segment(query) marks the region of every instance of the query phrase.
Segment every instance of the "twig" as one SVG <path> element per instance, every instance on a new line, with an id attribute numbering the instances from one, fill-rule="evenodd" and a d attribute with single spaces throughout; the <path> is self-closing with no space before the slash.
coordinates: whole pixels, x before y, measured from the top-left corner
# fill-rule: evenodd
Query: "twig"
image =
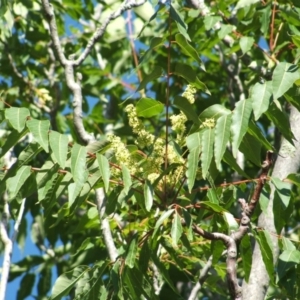
<path id="1" fill-rule="evenodd" d="M 128 26 L 129 40 L 131 48 L 132 53 L 134 60 L 135 67 L 137 68 L 137 73 L 139 81 L 140 83 L 142 80 L 142 74 L 140 68 L 138 68 L 138 63 L 139 65 L 137 54 L 136 52 L 134 43 L 133 38 L 132 18 L 131 12 L 129 9 L 127 12 L 127 22 Z"/>
<path id="2" fill-rule="evenodd" d="M 116 11 L 109 16 L 103 23 L 102 25 L 97 28 L 93 35 L 90 39 L 85 49 L 74 63 L 74 66 L 77 66 L 81 64 L 89 54 L 97 41 L 102 37 L 104 33 L 106 28 L 110 22 L 120 16 L 124 11 L 140 6 L 146 2 L 146 0 L 136 1 L 130 0 L 128 1 L 124 1 L 123 5 Z"/>
<path id="3" fill-rule="evenodd" d="M 56 23 L 55 16 L 52 5 L 50 4 L 48 0 L 42 0 L 42 2 L 46 16 L 47 20 L 48 20 L 50 32 L 52 40 L 56 53 L 58 56 L 60 62 L 64 67 L 66 64 L 67 60 L 64 54 L 59 37 Z"/>
<path id="4" fill-rule="evenodd" d="M 98 189 L 94 192 L 96 192 L 96 199 L 97 209 L 99 214 L 99 218 L 101 223 L 101 227 L 104 239 L 105 244 L 111 261 L 114 262 L 116 261 L 119 255 L 114 243 L 111 231 L 109 224 L 108 218 L 102 218 L 104 217 L 105 209 L 105 196 L 103 190 L 104 189 Z"/>
<path id="5" fill-rule="evenodd" d="M 276 5 L 277 5 L 276 1 L 274 1 L 272 11 L 272 15 L 270 27 L 270 34 L 269 47 L 271 52 L 273 52 L 274 46 L 274 41 L 273 43 L 274 37 L 274 26 L 276 25 L 274 25 L 276 9 Z"/>
<path id="6" fill-rule="evenodd" d="M 212 265 L 213 257 L 212 255 L 211 255 L 203 268 L 202 268 L 197 282 L 193 288 L 189 296 L 188 300 L 195 300 L 197 299 L 197 295 L 202 286 L 202 285 L 204 281 L 208 275 L 208 273 Z"/>
<path id="7" fill-rule="evenodd" d="M 239 228 L 237 231 L 233 232 L 228 235 L 221 233 L 215 232 L 213 233 L 206 231 L 194 224 L 192 228 L 194 232 L 207 239 L 212 240 L 221 240 L 225 245 L 227 249 L 227 258 L 226 262 L 227 266 L 227 274 L 228 284 L 232 299 L 239 300 L 242 296 L 242 289 L 238 282 L 237 275 L 236 267 L 237 253 L 237 244 L 246 234 L 250 226 L 250 219 L 254 211 L 260 196 L 263 187 L 266 181 L 267 175 L 272 164 L 272 152 L 268 150 L 265 160 L 262 165 L 262 171 L 250 202 L 248 203 L 243 199 L 238 199 L 242 207 L 242 216 Z"/>

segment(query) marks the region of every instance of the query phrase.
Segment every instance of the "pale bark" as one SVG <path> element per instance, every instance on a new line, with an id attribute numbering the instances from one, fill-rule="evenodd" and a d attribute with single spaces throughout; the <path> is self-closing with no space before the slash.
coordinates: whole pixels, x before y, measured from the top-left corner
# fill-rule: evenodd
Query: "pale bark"
<path id="1" fill-rule="evenodd" d="M 300 164 L 300 113 L 295 107 L 291 107 L 290 116 L 290 121 L 291 129 L 295 137 L 294 143 L 295 147 L 290 144 L 287 140 L 283 139 L 280 149 L 278 157 L 274 166 L 274 170 L 270 176 L 279 178 L 283 180 L 290 174 L 298 171 Z M 250 276 L 248 284 L 244 280 L 243 287 L 243 300 L 264 300 L 269 284 L 270 280 L 263 261 L 258 243 L 255 243 L 252 260 L 252 264 Z M 277 233 L 274 224 L 273 203 L 274 199 L 273 197 L 274 189 L 271 185 L 271 192 L 269 204 L 267 210 L 267 214 L 262 213 L 259 218 L 258 227 L 262 228 L 271 233 Z M 279 254 L 278 243 L 278 239 L 276 235 L 271 235 L 273 243 L 273 251 L 274 263 L 276 263 Z"/>

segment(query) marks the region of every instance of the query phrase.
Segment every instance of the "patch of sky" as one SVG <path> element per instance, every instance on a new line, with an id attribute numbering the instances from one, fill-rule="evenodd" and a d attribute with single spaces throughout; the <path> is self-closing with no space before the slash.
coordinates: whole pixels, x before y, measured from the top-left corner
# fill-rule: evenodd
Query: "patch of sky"
<path id="1" fill-rule="evenodd" d="M 260 38 L 258 42 L 259 47 L 265 50 L 265 51 L 269 51 L 269 49 L 270 51 L 269 46 L 265 38 L 261 37 Z"/>
<path id="2" fill-rule="evenodd" d="M 11 260 L 13 264 L 17 263 L 24 259 L 28 257 L 37 255 L 41 255 L 41 251 L 38 248 L 33 242 L 30 235 L 33 218 L 29 212 L 24 216 L 26 219 L 26 238 L 24 242 L 24 249 L 21 249 L 17 243 L 15 242 L 13 247 L 13 251 Z M 21 286 L 21 282 L 23 277 L 26 273 L 24 275 L 16 277 L 16 278 L 8 283 L 6 293 L 7 299 L 17 299 L 17 294 Z M 39 275 L 38 270 L 39 265 L 31 270 L 27 270 L 27 272 L 33 272 L 36 276 L 35 284 L 32 289 L 32 295 L 28 296 L 23 300 L 32 300 L 36 299 L 37 294 L 37 287 Z M 55 269 L 53 266 L 52 271 L 52 286 L 54 283 L 56 277 L 58 276 L 54 276 Z M 3 266 L 3 256 L 0 256 L 0 265 Z M 10 224 L 10 228 L 13 228 L 15 222 L 11 221 Z M 62 244 L 61 241 L 56 242 L 58 245 Z M 11 237 L 12 232 L 10 232 Z M 32 296 L 35 294 L 36 296 Z"/>

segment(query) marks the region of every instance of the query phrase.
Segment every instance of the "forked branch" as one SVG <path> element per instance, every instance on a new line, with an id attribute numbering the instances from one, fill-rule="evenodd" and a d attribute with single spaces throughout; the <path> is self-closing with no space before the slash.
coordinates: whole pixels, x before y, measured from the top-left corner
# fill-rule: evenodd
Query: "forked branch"
<path id="1" fill-rule="evenodd" d="M 242 291 L 241 287 L 238 282 L 237 275 L 237 268 L 236 264 L 237 256 L 237 246 L 241 239 L 246 235 L 248 231 L 250 226 L 250 222 L 264 185 L 266 181 L 268 173 L 273 162 L 272 157 L 272 152 L 268 150 L 265 160 L 262 165 L 261 173 L 253 194 L 249 203 L 248 203 L 243 199 L 239 199 L 242 209 L 240 225 L 237 231 L 233 232 L 228 235 L 221 233 L 216 232 L 212 233 L 205 230 L 193 224 L 193 231 L 203 237 L 209 240 L 221 240 L 226 247 L 227 251 L 227 258 L 226 262 L 227 266 L 227 273 L 228 285 L 231 295 L 232 299 L 238 300 L 242 298 Z"/>

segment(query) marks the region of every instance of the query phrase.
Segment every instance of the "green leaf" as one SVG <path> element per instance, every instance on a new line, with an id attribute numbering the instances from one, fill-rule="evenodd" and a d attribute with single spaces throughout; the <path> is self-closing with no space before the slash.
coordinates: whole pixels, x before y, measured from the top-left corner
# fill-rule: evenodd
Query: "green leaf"
<path id="1" fill-rule="evenodd" d="M 207 192 L 207 197 L 211 203 L 219 204 L 220 201 L 219 201 L 217 193 L 215 187 L 210 189 Z"/>
<path id="2" fill-rule="evenodd" d="M 243 53 L 244 54 L 248 52 L 252 47 L 255 41 L 253 37 L 246 37 L 244 36 L 240 38 L 239 43 L 240 46 Z"/>
<path id="3" fill-rule="evenodd" d="M 76 199 L 79 195 L 83 187 L 85 182 L 83 181 L 75 181 L 74 183 L 70 183 L 68 186 L 68 197 L 69 209 L 72 206 Z"/>
<path id="4" fill-rule="evenodd" d="M 65 273 L 59 276 L 55 282 L 53 287 L 52 289 L 52 293 L 49 300 L 59 300 L 63 297 L 68 295 L 71 290 L 76 284 L 85 274 L 89 269 L 88 267 L 84 266 L 80 266 L 78 267 L 77 267 L 73 270 Z"/>
<path id="5" fill-rule="evenodd" d="M 187 31 L 188 27 L 186 23 L 184 21 L 180 14 L 172 4 L 170 6 L 170 15 L 171 17 L 175 22 L 177 26 L 179 32 L 189 41 L 191 41 L 190 37 L 189 36 Z"/>
<path id="6" fill-rule="evenodd" d="M 204 179 L 206 178 L 211 162 L 213 155 L 213 151 L 214 135 L 215 131 L 214 128 L 209 128 L 203 131 L 202 130 L 201 139 L 202 146 L 201 148 L 202 152 L 201 157 L 202 175 Z"/>
<path id="7" fill-rule="evenodd" d="M 192 120 L 194 122 L 195 126 L 199 127 L 201 123 L 197 115 L 194 110 L 193 105 L 184 97 L 180 96 L 176 96 L 174 100 L 174 105 L 178 107 L 186 116 L 188 120 Z"/>
<path id="8" fill-rule="evenodd" d="M 72 179 L 72 175 L 69 172 L 65 174 L 59 174 L 59 175 L 54 182 L 52 186 L 49 190 L 45 198 L 43 203 L 46 203 L 45 210 L 45 216 L 47 217 L 54 212 L 50 209 L 57 203 L 57 199 L 60 199 L 61 196 L 67 188 L 70 183 Z"/>
<path id="9" fill-rule="evenodd" d="M 196 132 L 186 137 L 186 143 L 189 150 L 190 151 L 194 150 L 196 148 L 201 148 L 201 132 Z"/>
<path id="10" fill-rule="evenodd" d="M 281 182 L 280 179 L 271 177 L 272 182 L 275 187 L 275 191 L 273 196 L 274 198 L 273 210 L 274 216 L 274 223 L 277 233 L 280 234 L 282 230 L 282 229 L 289 219 L 290 217 L 290 213 L 291 213 L 289 208 L 290 200 L 290 185 L 287 183 Z"/>
<path id="11" fill-rule="evenodd" d="M 246 99 L 240 101 L 236 103 L 236 106 L 233 112 L 232 119 L 231 130 L 232 144 L 232 148 L 233 156 L 236 157 L 237 152 L 243 137 L 247 131 L 248 127 L 249 120 L 252 110 L 252 103 L 251 99 Z"/>
<path id="12" fill-rule="evenodd" d="M 300 187 L 300 174 L 296 174 L 292 173 L 293 174 L 289 174 L 287 178 L 289 182 L 290 182 L 294 184 L 298 186 L 296 187 Z"/>
<path id="13" fill-rule="evenodd" d="M 241 9 L 256 3 L 260 1 L 258 0 L 239 0 L 235 8 L 235 10 Z"/>
<path id="14" fill-rule="evenodd" d="M 160 11 L 164 9 L 164 5 L 159 5 L 158 9 L 153 13 L 147 22 L 145 22 L 143 28 L 141 30 L 138 35 L 138 39 L 140 37 L 146 27 L 148 28 L 150 22 L 154 20 L 157 16 L 157 15 Z M 152 45 L 152 40 L 150 43 Z M 156 38 L 156 39 L 160 39 L 158 38 Z M 147 15 L 148 17 L 148 14 Z M 153 40 L 154 38 L 152 39 Z"/>
<path id="15" fill-rule="evenodd" d="M 86 169 L 86 155 L 87 155 L 85 147 L 75 143 L 72 148 L 71 153 L 71 172 L 73 176 L 75 182 L 82 183 L 83 183 L 87 180 L 86 174 L 87 170 Z"/>
<path id="16" fill-rule="evenodd" d="M 141 272 L 146 273 L 147 269 L 148 271 L 149 262 L 151 254 L 151 249 L 150 251 L 149 245 L 147 241 L 146 240 L 142 246 L 139 257 L 138 265 Z"/>
<path id="17" fill-rule="evenodd" d="M 278 275 L 279 279 L 283 278 L 290 269 L 295 267 L 295 266 L 300 264 L 300 252 L 297 250 L 284 250 L 280 255 L 278 261 Z"/>
<path id="18" fill-rule="evenodd" d="M 20 132 L 24 129 L 27 118 L 28 117 L 30 116 L 30 113 L 28 109 L 26 108 L 21 108 L 11 107 L 7 109 L 5 109 L 5 118 L 8 119 L 13 128 Z"/>
<path id="19" fill-rule="evenodd" d="M 131 176 L 130 173 L 129 169 L 124 165 L 122 167 L 123 182 L 124 186 L 124 191 L 126 195 L 127 195 L 129 191 L 132 184 Z"/>
<path id="20" fill-rule="evenodd" d="M 32 289 L 34 285 L 35 281 L 35 274 L 29 273 L 27 273 L 22 279 L 20 283 L 20 286 L 18 290 L 17 296 L 17 300 L 22 300 L 29 296 L 32 292 Z"/>
<path id="21" fill-rule="evenodd" d="M 193 231 L 192 227 L 193 221 L 190 212 L 189 213 L 186 209 L 182 209 L 183 217 L 185 221 L 185 225 L 188 230 L 187 231 L 187 241 L 191 241 L 193 240 Z M 183 237 L 184 235 L 180 236 L 182 237 L 183 243 L 185 246 L 185 239 Z M 188 245 L 189 250 L 191 250 L 191 247 L 189 242 L 188 243 L 189 247 Z"/>
<path id="22" fill-rule="evenodd" d="M 224 154 L 223 159 L 230 167 L 241 175 L 247 178 L 249 178 L 249 177 L 240 167 L 237 163 L 236 160 L 228 150 L 227 148 Z"/>
<path id="23" fill-rule="evenodd" d="M 223 212 L 223 216 L 226 223 L 228 227 L 228 231 L 229 235 L 232 231 L 236 231 L 239 227 L 238 223 L 237 222 L 232 214 L 228 212 Z"/>
<path id="24" fill-rule="evenodd" d="M 294 136 L 291 130 L 289 121 L 288 117 L 284 112 L 279 109 L 275 103 L 276 102 L 272 102 L 269 109 L 266 113 L 266 115 L 270 121 L 272 121 L 286 139 L 293 145 L 293 142 Z"/>
<path id="25" fill-rule="evenodd" d="M 181 222 L 181 218 L 177 212 L 176 210 L 175 213 L 173 217 L 173 220 L 171 230 L 172 243 L 173 247 L 177 247 L 178 241 L 179 240 L 181 236 L 183 231 Z"/>
<path id="26" fill-rule="evenodd" d="M 252 248 L 250 238 L 248 234 L 246 234 L 242 239 L 240 245 L 241 256 L 242 260 L 243 270 L 245 274 L 245 276 L 244 277 L 246 282 L 249 282 L 250 272 L 251 272 L 252 260 Z"/>
<path id="27" fill-rule="evenodd" d="M 111 143 L 109 141 L 105 140 L 100 140 L 102 141 L 95 141 L 90 143 L 86 146 L 87 152 L 88 153 L 96 153 L 98 152 L 102 154 L 106 152 L 105 151 L 109 150 L 111 146 Z"/>
<path id="28" fill-rule="evenodd" d="M 12 165 L 6 173 L 4 177 L 0 183 L 0 191 L 5 189 L 5 185 L 7 178 L 14 176 L 19 168 L 25 165 L 28 165 L 31 161 L 42 149 L 38 144 L 33 142 L 34 143 L 29 144 L 19 155 L 17 162 Z"/>
<path id="29" fill-rule="evenodd" d="M 148 118 L 155 116 L 159 114 L 163 111 L 164 105 L 160 102 L 150 98 L 143 98 L 138 101 L 136 106 L 137 114 L 139 117 L 143 117 Z"/>
<path id="30" fill-rule="evenodd" d="M 152 207 L 153 203 L 153 189 L 151 183 L 147 180 L 146 179 L 144 186 L 144 191 L 145 203 L 145 207 L 147 211 L 150 211 Z"/>
<path id="31" fill-rule="evenodd" d="M 255 236 L 258 243 L 260 247 L 261 252 L 263 261 L 265 265 L 267 272 L 270 278 L 271 282 L 274 282 L 274 273 L 273 258 L 273 254 L 272 250 L 273 248 L 273 244 L 270 235 L 267 231 L 263 230 L 260 231 L 259 230 Z"/>
<path id="32" fill-rule="evenodd" d="M 273 146 L 272 146 L 263 134 L 260 129 L 252 119 L 249 123 L 248 132 L 251 136 L 252 136 L 260 143 L 264 146 L 266 150 L 274 150 Z"/>
<path id="33" fill-rule="evenodd" d="M 293 86 L 294 82 L 300 78 L 299 69 L 297 65 L 295 65 L 288 63 L 284 62 L 280 62 L 276 67 L 273 73 L 272 80 L 272 86 L 274 98 L 277 99 L 283 95 L 286 92 Z"/>
<path id="34" fill-rule="evenodd" d="M 222 105 L 218 104 L 213 104 L 215 105 L 210 106 L 201 113 L 199 117 L 200 121 L 203 122 L 207 119 L 212 119 L 212 117 L 215 121 L 222 116 L 226 115 L 231 114 L 231 111 L 226 108 Z"/>
<path id="35" fill-rule="evenodd" d="M 170 210 L 165 211 L 156 222 L 153 234 L 153 237 L 157 231 L 162 224 L 174 211 L 174 209 L 170 209 Z"/>
<path id="36" fill-rule="evenodd" d="M 218 213 L 222 212 L 226 212 L 226 209 L 225 209 L 217 204 L 215 203 L 213 203 L 209 201 L 201 201 L 200 203 L 201 207 L 203 207 L 209 210 L 210 210 L 214 211 Z"/>
<path id="37" fill-rule="evenodd" d="M 205 29 L 208 30 L 212 29 L 216 23 L 220 22 L 221 20 L 222 22 L 222 18 L 219 16 L 214 16 L 208 15 L 204 17 L 204 21 Z"/>
<path id="38" fill-rule="evenodd" d="M 258 141 L 251 135 L 247 132 L 244 136 L 240 145 L 239 149 L 246 157 L 247 158 L 256 165 L 260 167 L 261 165 L 261 143 Z"/>
<path id="39" fill-rule="evenodd" d="M 0 158 L 4 156 L 13 146 L 17 144 L 22 137 L 29 131 L 25 128 L 22 132 L 19 133 L 19 132 L 15 130 L 11 131 L 9 135 L 6 138 L 6 140 L 4 144 L 0 149 L 1 152 L 0 157 Z"/>
<path id="40" fill-rule="evenodd" d="M 57 164 L 53 164 L 53 162 L 49 160 L 47 160 L 39 171 L 36 176 L 36 181 L 38 188 L 38 200 L 41 201 L 45 198 L 47 193 L 52 187 L 52 185 L 54 181 L 58 175 L 57 170 L 58 172 L 59 167 Z"/>
<path id="41" fill-rule="evenodd" d="M 200 145 L 199 147 L 193 148 L 190 152 L 187 159 L 187 168 L 186 173 L 188 188 L 189 192 L 191 192 L 192 188 L 193 188 L 197 173 L 198 167 L 199 157 L 201 149 Z"/>
<path id="42" fill-rule="evenodd" d="M 117 186 L 111 191 L 107 197 L 107 201 L 105 209 L 106 214 L 109 215 L 114 212 L 119 203 L 118 202 L 118 198 L 122 190 L 121 187 Z"/>
<path id="43" fill-rule="evenodd" d="M 191 192 L 192 187 L 193 188 L 197 172 L 198 166 L 199 157 L 201 149 L 201 134 L 200 132 L 196 132 L 192 134 L 188 136 L 187 135 L 186 142 L 187 146 L 190 152 L 187 159 L 187 168 L 186 173 L 189 192 Z"/>
<path id="44" fill-rule="evenodd" d="M 11 199 L 15 198 L 19 191 L 26 181 L 27 179 L 31 174 L 31 167 L 29 166 L 23 166 L 17 171 L 16 175 L 8 179 L 7 180 L 7 187 L 10 199 Z"/>
<path id="45" fill-rule="evenodd" d="M 109 163 L 108 159 L 104 156 L 98 153 L 96 155 L 99 166 L 100 173 L 102 177 L 103 180 L 106 193 L 109 191 L 109 187 L 110 173 Z"/>
<path id="46" fill-rule="evenodd" d="M 224 115 L 217 119 L 215 130 L 214 152 L 216 166 L 220 171 L 221 167 L 221 161 L 225 152 L 228 143 L 230 138 L 231 113 L 227 115 Z"/>
<path id="47" fill-rule="evenodd" d="M 233 31 L 237 28 L 236 27 L 232 25 L 226 24 L 221 24 L 221 28 L 219 29 L 218 34 L 219 39 L 223 39 Z M 235 48 L 232 48 L 232 52 L 233 50 Z"/>
<path id="48" fill-rule="evenodd" d="M 283 236 L 281 238 L 282 250 L 296 250 L 296 248 L 292 241 L 290 241 L 290 239 Z"/>
<path id="49" fill-rule="evenodd" d="M 155 66 L 151 73 L 150 74 L 146 74 L 143 78 L 143 79 L 139 85 L 136 91 L 136 92 L 141 90 L 145 88 L 148 83 L 151 82 L 156 79 L 160 77 L 161 77 L 162 73 L 163 73 L 163 69 L 159 66 Z"/>
<path id="50" fill-rule="evenodd" d="M 53 160 L 59 164 L 62 168 L 63 169 L 65 168 L 65 164 L 67 160 L 68 144 L 68 139 L 67 135 L 63 135 L 59 133 L 54 131 L 50 131 L 49 136 L 49 141 L 50 147 L 52 151 L 51 156 Z"/>
<path id="51" fill-rule="evenodd" d="M 261 115 L 267 111 L 270 103 L 270 101 L 272 94 L 272 84 L 271 80 L 263 83 L 256 83 L 251 90 L 252 107 L 253 109 L 255 120 L 259 119 Z"/>
<path id="52" fill-rule="evenodd" d="M 50 125 L 50 124 L 49 120 L 40 121 L 40 120 L 31 119 L 26 122 L 26 125 L 38 143 L 42 146 L 44 150 L 48 153 L 48 136 Z"/>
<path id="53" fill-rule="evenodd" d="M 161 274 L 165 281 L 169 286 L 175 293 L 177 295 L 178 295 L 178 291 L 177 290 L 174 286 L 173 281 L 172 281 L 168 272 L 168 271 L 163 263 L 162 264 L 160 260 L 155 254 L 151 254 L 153 255 L 151 256 L 153 261 L 157 267 L 160 274 Z M 177 299 L 177 298 L 178 297 L 174 298 Z"/>
<path id="54" fill-rule="evenodd" d="M 285 182 L 284 182 L 278 178 L 275 177 L 271 177 L 271 180 L 282 202 L 286 208 L 288 207 L 291 197 L 291 187 L 289 183 Z"/>
<path id="55" fill-rule="evenodd" d="M 300 110 L 300 103 L 299 99 L 300 91 L 300 87 L 294 85 L 289 91 L 284 94 L 285 99 L 292 105 L 298 109 L 299 112 Z"/>
<path id="56" fill-rule="evenodd" d="M 190 45 L 182 34 L 176 34 L 175 39 L 177 43 L 180 47 L 182 52 L 189 56 L 199 63 L 201 65 L 203 64 L 196 50 Z"/>
<path id="57" fill-rule="evenodd" d="M 146 273 L 143 273 L 137 268 L 130 269 L 126 268 L 125 271 L 124 277 L 124 281 L 128 287 L 131 298 L 132 299 L 150 299 L 157 300 L 158 298 L 153 292 L 152 285 Z"/>
<path id="58" fill-rule="evenodd" d="M 189 83 L 198 89 L 201 90 L 210 95 L 210 93 L 205 84 L 199 80 L 196 73 L 191 66 L 181 63 L 176 63 L 173 73 L 178 75 L 182 77 L 188 81 L 188 83 Z"/>
<path id="59" fill-rule="evenodd" d="M 52 271 L 49 267 L 45 267 L 39 274 L 39 280 L 37 286 L 37 293 L 40 295 L 45 295 L 49 292 L 52 285 Z"/>
<path id="60" fill-rule="evenodd" d="M 132 239 L 129 245 L 125 260 L 125 264 L 130 268 L 133 268 L 135 263 L 136 258 L 138 249 L 137 236 L 136 234 Z"/>

